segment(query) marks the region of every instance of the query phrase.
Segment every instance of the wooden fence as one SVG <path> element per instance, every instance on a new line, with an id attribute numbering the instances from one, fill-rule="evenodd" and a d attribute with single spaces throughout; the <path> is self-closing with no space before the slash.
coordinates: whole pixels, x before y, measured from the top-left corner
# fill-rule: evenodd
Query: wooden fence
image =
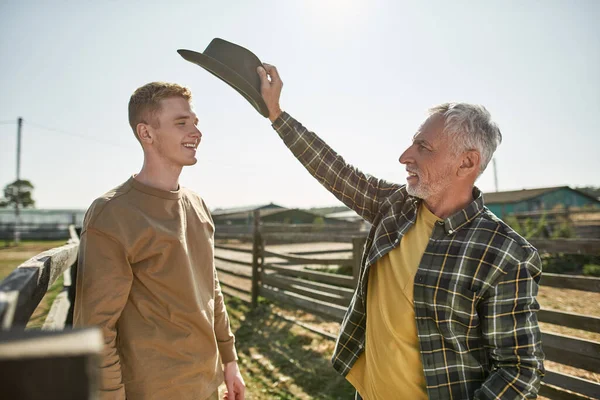
<path id="1" fill-rule="evenodd" d="M 64 330 L 71 306 L 69 291 L 74 284 L 71 279 L 71 269 L 76 267 L 79 242 L 74 226 L 69 226 L 70 238 L 67 244 L 38 254 L 22 264 L 0 283 L 0 385 L 3 398 L 32 400 L 39 399 L 59 398 L 96 399 L 99 375 L 98 368 L 103 342 L 101 331 L 97 328 Z M 24 330 L 32 314 L 50 287 L 62 275 L 64 279 L 64 289 L 55 298 L 41 331 Z"/>
<path id="2" fill-rule="evenodd" d="M 0 283 L 0 370 L 13 372 L 0 375 L 0 383 L 10 398 L 37 398 L 35 393 L 44 393 L 39 398 L 48 398 L 49 393 L 78 393 L 77 398 L 93 398 L 97 384 L 97 370 L 88 366 L 96 365 L 102 346 L 102 339 L 99 329 L 80 330 L 63 330 L 69 314 L 71 294 L 74 287 L 69 271 L 76 263 L 78 240 L 73 227 L 70 227 L 71 239 L 63 246 L 41 253 L 22 264 Z M 259 296 L 278 302 L 290 304 L 334 321 L 341 321 L 356 285 L 364 239 L 348 232 L 296 232 L 292 226 L 282 233 L 272 229 L 262 234 L 260 220 L 256 217 L 253 231 L 220 233 L 218 227 L 215 259 L 223 290 L 256 304 Z M 600 343 L 543 331 L 544 352 L 549 360 L 600 374 Z M 543 382 L 541 394 L 552 399 L 599 397 L 600 384 L 549 370 Z M 539 321 L 600 334 L 600 318 L 577 314 L 544 309 L 538 313 Z M 65 289 L 55 300 L 41 333 L 22 330 L 48 289 L 62 273 L 64 277 Z M 532 244 L 542 251 L 600 255 L 600 240 L 531 240 Z M 542 285 L 600 293 L 600 278 L 544 274 Z M 332 249 L 314 251 L 310 249 L 292 252 L 273 251 L 269 245 L 282 242 L 293 243 L 320 242 L 334 242 L 339 245 Z M 345 266 L 351 273 L 344 275 L 307 269 L 307 264 L 318 267 Z M 39 386 L 32 385 L 29 372 L 34 371 L 51 378 L 41 379 Z M 73 374 L 55 374 L 62 366 Z"/>
<path id="3" fill-rule="evenodd" d="M 275 243 L 281 243 L 285 238 L 290 243 L 304 243 L 305 236 L 292 232 L 279 233 L 271 231 L 263 235 L 256 215 L 253 235 L 246 234 L 245 239 L 253 244 L 218 244 L 241 236 L 231 234 L 217 236 L 217 267 L 224 291 L 248 300 L 255 306 L 259 295 L 274 302 L 290 305 L 333 321 L 341 321 L 352 297 L 356 284 L 365 237 L 345 237 L 329 233 L 323 235 L 314 232 L 309 241 L 340 242 L 348 244 L 334 253 L 327 251 L 328 258 L 320 251 L 308 251 L 289 253 L 270 250 L 271 240 L 276 239 Z M 542 332 L 542 341 L 547 360 L 600 374 L 600 343 L 550 332 Z M 540 394 L 552 399 L 600 398 L 600 384 L 584 379 L 549 370 L 544 379 Z M 573 313 L 542 309 L 538 314 L 538 321 L 589 332 L 600 333 L 600 318 Z M 541 251 L 556 253 L 567 253 L 600 255 L 600 239 L 586 239 L 534 240 L 530 242 Z M 542 285 L 566 289 L 572 289 L 600 293 L 600 278 L 545 273 L 542 279 Z M 334 265 L 343 266 L 352 266 L 352 275 L 343 275 L 306 269 L 306 265 L 326 267 Z M 245 279 L 251 279 L 252 284 L 240 284 Z M 220 256 L 219 253 L 227 253 L 228 257 Z M 237 278 L 233 283 L 229 277 Z"/>

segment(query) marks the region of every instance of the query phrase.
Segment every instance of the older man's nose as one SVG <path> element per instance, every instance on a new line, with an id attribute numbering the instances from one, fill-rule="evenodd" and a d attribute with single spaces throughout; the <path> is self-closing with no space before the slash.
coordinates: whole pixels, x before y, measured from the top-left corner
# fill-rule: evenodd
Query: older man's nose
<path id="1" fill-rule="evenodd" d="M 399 162 L 402 164 L 408 164 L 411 160 L 410 154 L 409 151 L 411 149 L 406 149 L 401 155 L 399 159 Z"/>

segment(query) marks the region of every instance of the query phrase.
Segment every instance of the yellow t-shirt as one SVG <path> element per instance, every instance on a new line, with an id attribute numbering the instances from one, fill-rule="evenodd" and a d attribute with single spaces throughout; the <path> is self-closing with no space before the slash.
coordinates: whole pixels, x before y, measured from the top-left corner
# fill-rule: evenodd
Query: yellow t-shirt
<path id="1" fill-rule="evenodd" d="M 433 231 L 434 225 L 439 219 L 421 203 L 415 225 L 409 229 L 398 246 L 383 257 L 370 269 L 367 296 L 367 313 L 365 350 L 347 375 L 347 379 L 365 400 L 390 399 L 427 399 L 427 395 L 413 305 L 413 290 L 414 278 L 423 254 Z"/>

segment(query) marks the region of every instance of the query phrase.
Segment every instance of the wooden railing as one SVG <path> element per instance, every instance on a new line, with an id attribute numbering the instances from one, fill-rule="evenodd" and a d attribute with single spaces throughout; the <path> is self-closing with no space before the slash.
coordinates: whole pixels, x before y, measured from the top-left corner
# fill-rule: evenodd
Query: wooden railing
<path id="1" fill-rule="evenodd" d="M 0 283 L 0 320 L 2 324 L 2 329 L 7 329 L 21 325 L 26 325 L 33 312 L 38 305 L 48 289 L 62 273 L 66 275 L 68 285 L 70 277 L 69 269 L 76 264 L 79 241 L 70 239 L 68 243 L 60 247 L 54 248 L 41 253 L 22 263 Z"/>
<path id="2" fill-rule="evenodd" d="M 224 291 L 249 300 L 256 299 L 260 296 L 275 302 L 292 306 L 337 322 L 341 321 L 350 302 L 357 280 L 360 259 L 364 244 L 364 237 L 357 237 L 340 240 L 339 236 L 330 233 L 326 235 L 314 234 L 309 242 L 319 241 L 328 242 L 344 242 L 348 244 L 342 251 L 349 257 L 341 257 L 340 249 L 326 258 L 321 250 L 286 253 L 269 249 L 270 239 L 277 238 L 276 243 L 281 243 L 283 238 L 292 238 L 289 243 L 307 243 L 301 235 L 272 232 L 264 236 L 257 225 L 247 245 L 216 244 L 216 264 Z M 600 374 L 600 343 L 555 333 L 543 332 L 542 341 L 547 360 Z M 544 378 L 540 394 L 552 399 L 594 398 L 600 396 L 600 384 L 584 379 L 549 370 Z M 542 309 L 538 314 L 538 320 L 542 322 L 600 334 L 600 318 L 586 315 L 546 309 Z M 545 240 L 534 240 L 530 242 L 541 251 L 567 253 L 600 255 L 600 240 L 579 239 Z M 543 273 L 541 284 L 546 286 L 600 293 L 600 278 Z M 326 267 L 333 265 L 352 265 L 352 276 L 335 274 L 305 269 L 305 265 Z M 245 286 L 247 290 L 239 283 L 228 285 L 228 276 L 250 279 L 254 276 L 255 284 Z M 221 256 L 220 253 L 229 253 L 229 257 Z"/>
<path id="3" fill-rule="evenodd" d="M 98 328 L 81 329 L 65 329 L 72 300 L 68 295 L 69 289 L 75 284 L 71 279 L 71 268 L 76 268 L 79 240 L 73 226 L 69 226 L 71 238 L 65 245 L 42 252 L 21 264 L 0 283 L 0 363 L 3 398 L 12 399 L 22 398 L 33 399 L 64 398 L 96 399 L 97 395 L 99 359 L 103 345 L 102 335 Z M 25 330 L 26 324 L 48 290 L 62 274 L 64 279 L 63 289 L 55 298 L 41 330 Z"/>
<path id="4" fill-rule="evenodd" d="M 348 233 L 322 232 L 261 233 L 259 220 L 255 219 L 256 225 L 251 234 L 230 232 L 226 235 L 219 235 L 217 226 L 217 239 L 236 239 L 236 244 L 221 244 L 217 240 L 215 259 L 223 290 L 255 303 L 259 296 L 281 303 L 290 304 L 333 321 L 341 321 L 356 285 L 365 238 L 353 236 Z M 71 227 L 71 238 L 67 244 L 41 253 L 22 264 L 0 283 L 0 363 L 7 366 L 15 360 L 31 369 L 39 368 L 39 358 L 46 358 L 57 364 L 69 358 L 60 356 L 61 352 L 78 356 L 78 362 L 96 362 L 103 343 L 98 330 L 70 331 L 65 324 L 73 297 L 68 295 L 76 284 L 70 280 L 70 268 L 75 266 L 79 244 L 75 230 Z M 543 346 L 548 360 L 600 374 L 600 343 L 543 331 Z M 600 384 L 554 371 L 547 371 L 540 394 L 553 399 L 597 397 L 600 392 Z M 553 310 L 542 309 L 538 314 L 539 321 L 600 334 L 600 318 L 596 317 Z M 63 273 L 65 289 L 57 297 L 40 332 L 24 331 L 24 327 L 47 290 Z M 531 240 L 532 244 L 545 251 L 600 255 L 600 240 L 571 240 L 554 241 L 546 240 Z M 543 274 L 542 285 L 600 293 L 600 278 L 549 274 Z M 339 248 L 325 251 L 321 249 L 292 252 L 276 251 L 267 247 L 274 243 L 317 242 L 346 243 Z M 68 390 L 83 390 L 93 394 L 97 378 L 93 368 L 80 368 L 85 384 L 69 386 Z M 351 266 L 352 275 L 342 275 L 306 269 L 306 265 L 317 266 Z M 27 387 L 31 382 L 27 379 L 12 379 L 13 387 Z M 57 377 L 45 386 L 50 394 L 61 383 Z M 62 393 L 66 393 L 68 383 L 63 382 Z M 13 371 L 19 371 L 28 376 L 24 371 L 12 366 Z M 68 352 L 62 335 L 67 338 Z M 32 363 L 21 363 L 26 358 Z M 239 244 L 240 238 L 247 244 Z M 223 253 L 240 255 L 235 257 Z"/>

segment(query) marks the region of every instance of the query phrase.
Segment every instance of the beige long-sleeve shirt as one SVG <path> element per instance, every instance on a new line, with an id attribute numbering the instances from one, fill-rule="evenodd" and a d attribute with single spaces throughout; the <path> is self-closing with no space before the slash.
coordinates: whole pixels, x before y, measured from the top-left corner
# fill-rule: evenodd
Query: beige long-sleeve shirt
<path id="1" fill-rule="evenodd" d="M 208 208 L 199 196 L 184 188 L 174 191 L 165 191 L 150 187 L 131 179 L 96 200 L 86 214 L 80 244 L 74 326 L 99 326 L 104 333 L 105 347 L 101 370 L 102 399 L 204 399 L 214 392 L 223 380 L 221 364 L 237 359 L 233 336 L 214 265 L 213 224 Z"/>

